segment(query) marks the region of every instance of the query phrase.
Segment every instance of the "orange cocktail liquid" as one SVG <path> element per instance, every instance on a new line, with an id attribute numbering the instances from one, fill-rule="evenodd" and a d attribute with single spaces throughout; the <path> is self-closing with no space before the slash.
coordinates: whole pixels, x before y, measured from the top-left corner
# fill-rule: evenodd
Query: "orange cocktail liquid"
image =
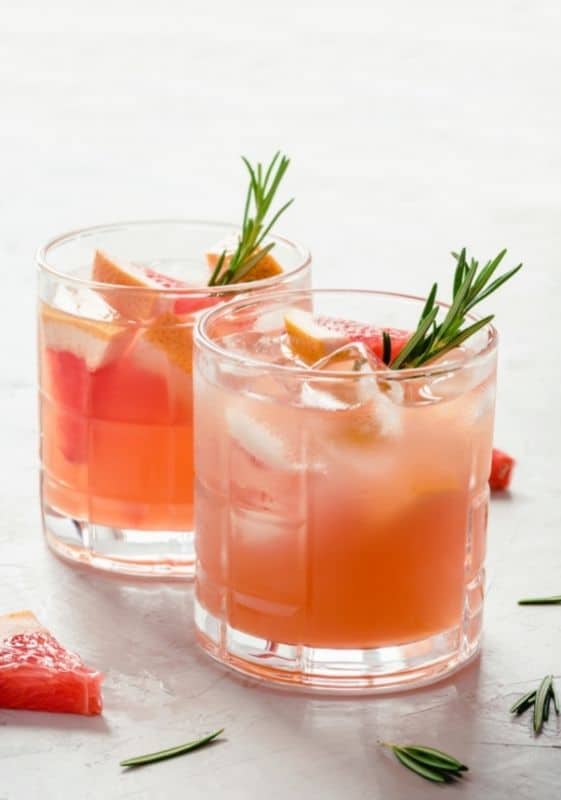
<path id="1" fill-rule="evenodd" d="M 196 378 L 197 426 L 196 432 L 198 601 L 205 611 L 237 630 L 273 642 L 328 648 L 371 648 L 419 641 L 461 627 L 464 614 L 476 613 L 481 606 L 489 473 L 493 420 L 494 374 L 467 391 L 460 383 L 460 395 L 393 404 L 382 392 L 372 406 L 309 408 L 274 399 L 283 389 L 270 378 L 245 379 L 246 396 L 206 379 L 202 368 Z"/>
<path id="2" fill-rule="evenodd" d="M 44 500 L 55 511 L 75 519 L 116 528 L 143 530 L 184 530 L 192 528 L 193 513 L 192 418 L 192 385 L 190 371 L 176 365 L 162 352 L 150 354 L 144 339 L 146 328 L 123 325 L 123 330 L 111 334 L 121 339 L 120 351 L 106 363 L 92 369 L 73 351 L 40 346 L 41 376 L 42 455 Z M 68 316 L 68 328 L 78 327 L 83 323 Z M 191 336 L 190 329 L 181 336 Z M 40 341 L 43 322 L 40 318 Z"/>

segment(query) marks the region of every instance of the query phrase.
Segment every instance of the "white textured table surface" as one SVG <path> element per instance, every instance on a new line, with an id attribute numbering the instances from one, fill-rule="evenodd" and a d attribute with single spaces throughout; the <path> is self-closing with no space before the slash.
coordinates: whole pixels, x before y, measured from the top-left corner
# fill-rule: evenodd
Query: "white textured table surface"
<path id="1" fill-rule="evenodd" d="M 3 474 L 0 496 L 0 612 L 29 606 L 65 642 L 106 673 L 105 712 L 101 720 L 0 711 L 0 799 L 5 800 L 76 798 L 322 798 L 430 798 L 443 792 L 470 798 L 550 800 L 559 793 L 561 726 L 555 720 L 538 740 L 532 737 L 528 719 L 509 720 L 508 705 L 549 671 L 561 674 L 560 608 L 517 609 L 520 595 L 561 592 L 560 391 L 558 345 L 561 231 L 561 113 L 559 103 L 561 7 L 556 0 L 478 0 L 463 6 L 443 0 L 379 0 L 375 3 L 233 3 L 158 2 L 33 3 L 9 0 L 0 6 L 0 251 L 2 268 L 0 409 Z M 47 236 L 79 225 L 125 218 L 173 215 L 236 219 L 240 211 L 241 153 L 266 159 L 279 145 L 294 157 L 288 182 L 298 201 L 283 227 L 314 250 L 316 285 L 352 285 L 424 292 L 434 277 L 445 278 L 450 267 L 448 251 L 465 243 L 485 257 L 507 244 L 514 259 L 526 261 L 525 273 L 493 303 L 502 336 L 497 442 L 520 458 L 513 495 L 492 503 L 486 629 L 482 659 L 449 681 L 420 692 L 377 699 L 325 699 L 268 691 L 231 677 L 207 661 L 195 648 L 190 587 L 125 583 L 69 569 L 48 554 L 41 540 L 37 496 L 33 251 Z M 403 769 L 375 745 L 378 738 L 429 742 L 462 756 L 473 768 L 463 787 L 435 788 Z M 124 775 L 118 759 L 180 741 L 225 724 L 226 740 L 195 755 Z"/>

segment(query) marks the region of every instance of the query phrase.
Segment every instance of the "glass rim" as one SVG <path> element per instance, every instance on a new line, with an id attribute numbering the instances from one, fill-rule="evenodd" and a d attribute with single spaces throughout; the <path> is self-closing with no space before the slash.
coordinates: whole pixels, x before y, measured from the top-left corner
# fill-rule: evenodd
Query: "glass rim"
<path id="1" fill-rule="evenodd" d="M 311 251 L 304 246 L 281 235 L 273 235 L 269 237 L 272 241 L 286 245 L 300 255 L 300 261 L 296 267 L 273 276 L 256 281 L 244 283 L 234 283 L 221 286 L 181 287 L 145 287 L 120 284 L 110 284 L 70 275 L 56 267 L 48 260 L 49 252 L 59 246 L 81 237 L 129 228 L 172 225 L 193 227 L 198 226 L 219 229 L 234 233 L 239 232 L 239 225 L 229 222 L 199 219 L 169 217 L 131 220 L 80 227 L 54 237 L 36 249 L 35 260 L 40 271 L 47 273 L 60 280 L 75 286 L 101 290 L 110 286 L 112 291 L 127 292 L 171 295 L 185 297 L 204 297 L 253 291 L 255 286 L 260 290 L 275 286 L 288 277 L 293 277 L 308 268 L 311 262 Z"/>
<path id="2" fill-rule="evenodd" d="M 302 366 L 276 364 L 247 355 L 229 350 L 213 341 L 206 332 L 207 326 L 214 318 L 237 309 L 267 301 L 312 294 L 344 294 L 367 295 L 398 300 L 414 301 L 420 304 L 426 303 L 426 299 L 420 296 L 384 290 L 327 288 L 317 289 L 312 288 L 277 292 L 265 292 L 256 297 L 239 298 L 204 313 L 196 322 L 194 340 L 197 345 L 208 350 L 221 357 L 247 367 L 266 369 L 276 373 L 298 377 L 320 377 L 333 381 L 360 377 L 355 370 L 344 370 L 334 372 Z M 492 355 L 496 351 L 498 344 L 498 330 L 489 323 L 480 330 L 488 331 L 488 341 L 483 348 L 462 362 L 430 365 L 394 370 L 390 369 L 376 370 L 375 374 L 378 379 L 398 381 L 427 376 L 436 376 L 456 372 L 479 363 Z M 470 321 L 477 322 L 482 318 L 471 313 L 466 316 Z M 439 301 L 435 304 L 444 309 L 450 309 L 449 303 Z"/>

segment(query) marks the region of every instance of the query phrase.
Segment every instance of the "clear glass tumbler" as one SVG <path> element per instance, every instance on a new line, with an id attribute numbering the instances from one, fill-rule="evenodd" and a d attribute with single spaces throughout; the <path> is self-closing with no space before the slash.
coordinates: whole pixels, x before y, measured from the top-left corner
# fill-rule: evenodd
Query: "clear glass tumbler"
<path id="1" fill-rule="evenodd" d="M 49 546 L 64 558 L 120 573 L 161 577 L 192 576 L 194 564 L 193 533 L 193 490 L 192 333 L 194 323 L 205 309 L 240 295 L 249 296 L 258 290 L 308 287 L 310 275 L 310 256 L 305 249 L 277 236 L 273 253 L 284 271 L 279 275 L 254 282 L 207 288 L 210 271 L 204 255 L 236 233 L 235 227 L 222 224 L 173 220 L 117 224 L 80 230 L 54 239 L 39 251 L 39 338 L 41 446 L 41 493 L 44 530 Z M 133 277 L 112 271 L 101 255 L 99 274 L 92 263 L 96 252 L 110 254 L 112 261 L 132 265 Z"/>
<path id="2" fill-rule="evenodd" d="M 211 656 L 236 670 L 274 682 L 327 690 L 380 691 L 414 687 L 440 678 L 476 655 L 481 635 L 489 474 L 494 418 L 497 336 L 490 325 L 440 362 L 415 369 L 373 371 L 364 365 L 364 349 L 349 350 L 349 360 L 307 368 L 291 354 L 284 329 L 284 313 L 295 308 L 313 310 L 315 314 L 407 331 L 415 330 L 424 299 L 369 291 L 320 290 L 289 292 L 239 300 L 211 311 L 200 320 L 195 333 L 196 621 L 200 643 Z"/>

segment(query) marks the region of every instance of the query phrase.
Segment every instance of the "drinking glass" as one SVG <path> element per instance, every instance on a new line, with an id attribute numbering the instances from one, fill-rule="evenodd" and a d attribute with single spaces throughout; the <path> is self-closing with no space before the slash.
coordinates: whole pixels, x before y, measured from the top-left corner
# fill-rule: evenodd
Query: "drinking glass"
<path id="1" fill-rule="evenodd" d="M 406 331 L 415 330 L 424 299 L 374 291 L 305 290 L 243 298 L 209 312 L 196 324 L 194 381 L 196 502 L 196 624 L 201 645 L 212 657 L 234 669 L 273 682 L 322 690 L 379 691 L 413 687 L 436 680 L 465 663 L 478 652 L 482 624 L 485 545 L 494 413 L 497 337 L 491 325 L 437 363 L 413 369 L 374 371 L 362 345 L 351 345 L 347 362 L 325 360 L 311 369 L 292 355 L 284 328 L 284 314 L 295 309 L 313 310 L 315 314 Z"/>
<path id="2" fill-rule="evenodd" d="M 309 286 L 310 256 L 303 247 L 275 236 L 274 256 L 285 270 L 279 275 L 254 282 L 207 288 L 210 271 L 204 255 L 216 243 L 236 235 L 236 227 L 217 223 L 170 220 L 116 224 L 84 229 L 55 238 L 39 250 L 39 333 L 42 513 L 45 536 L 50 547 L 63 558 L 119 573 L 163 577 L 193 575 L 193 502 L 192 329 L 203 310 L 238 295 L 251 296 L 255 291 Z M 93 281 L 92 258 L 97 250 L 145 269 L 158 277 L 149 287 Z"/>

